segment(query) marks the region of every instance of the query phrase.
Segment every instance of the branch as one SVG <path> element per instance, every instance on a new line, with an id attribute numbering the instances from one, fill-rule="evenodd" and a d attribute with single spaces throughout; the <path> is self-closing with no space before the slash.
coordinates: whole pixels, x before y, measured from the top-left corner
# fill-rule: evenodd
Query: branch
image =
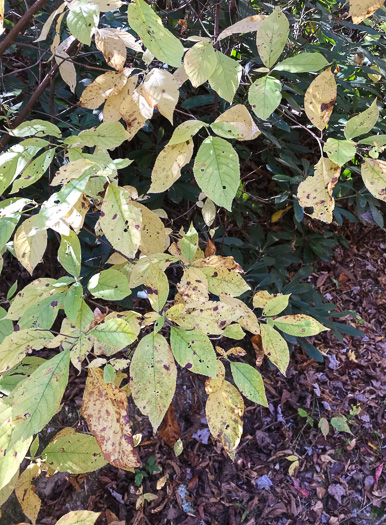
<path id="1" fill-rule="evenodd" d="M 15 39 L 25 28 L 29 23 L 33 17 L 49 0 L 37 0 L 26 12 L 15 25 L 0 44 L 0 58 L 6 50 L 12 45 Z"/>
<path id="2" fill-rule="evenodd" d="M 56 63 L 47 74 L 18 116 L 12 124 L 12 128 L 15 128 L 24 121 L 31 111 L 43 92 L 49 85 L 52 77 L 56 74 L 59 69 L 59 64 Z M 2 139 L 0 142 L 0 152 L 2 151 L 9 141 L 11 137 L 8 133 Z M 80 42 L 78 40 L 74 40 L 70 45 L 66 51 L 68 54 L 72 52 Z"/>

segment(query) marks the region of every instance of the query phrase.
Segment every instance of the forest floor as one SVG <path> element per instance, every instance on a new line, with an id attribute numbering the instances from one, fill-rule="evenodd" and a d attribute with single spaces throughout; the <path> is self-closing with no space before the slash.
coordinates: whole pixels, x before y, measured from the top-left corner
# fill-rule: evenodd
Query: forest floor
<path id="1" fill-rule="evenodd" d="M 185 450 L 177 457 L 161 437 L 152 435 L 148 419 L 133 411 L 134 431 L 143 435 L 139 450 L 144 465 L 152 455 L 162 471 L 144 478 L 143 492 L 156 498 L 139 506 L 141 490 L 134 483 L 134 474 L 108 466 L 95 473 L 77 476 L 58 473 L 50 478 L 40 477 L 35 490 L 43 502 L 38 524 L 53 525 L 59 517 L 71 510 L 86 509 L 103 512 L 98 523 L 112 525 L 136 524 L 205 525 L 273 524 L 284 525 L 322 524 L 375 525 L 386 524 L 386 449 L 381 437 L 385 436 L 386 294 L 386 240 L 382 229 L 360 225 L 350 226 L 350 249 L 336 248 L 332 262 L 319 262 L 312 278 L 319 291 L 340 310 L 349 309 L 356 311 L 361 321 L 354 324 L 364 332 L 364 337 L 345 337 L 341 343 L 329 332 L 316 337 L 313 343 L 326 355 L 323 364 L 311 360 L 298 347 L 294 352 L 286 378 L 263 363 L 261 368 L 266 384 L 269 409 L 247 402 L 244 418 L 244 433 L 233 464 L 220 445 L 210 437 L 205 418 L 205 394 L 202 381 L 188 373 L 182 373 L 174 403 L 175 415 L 180 432 L 171 417 L 172 432 L 165 430 L 166 441 L 172 439 L 173 431 L 180 434 Z M 85 376 L 72 373 L 64 408 L 50 430 L 54 433 L 63 426 L 74 425 L 81 431 L 88 430 L 79 415 Z M 336 431 L 331 425 L 325 438 L 318 426 L 320 418 L 331 418 L 344 415 L 351 433 Z M 3 510 L 2 525 L 24 521 L 13 496 Z M 298 466 L 292 464 L 297 456 Z"/>

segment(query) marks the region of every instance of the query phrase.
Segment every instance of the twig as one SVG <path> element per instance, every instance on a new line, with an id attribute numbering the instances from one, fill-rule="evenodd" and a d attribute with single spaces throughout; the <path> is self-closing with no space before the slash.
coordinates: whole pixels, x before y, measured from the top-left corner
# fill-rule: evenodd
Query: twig
<path id="1" fill-rule="evenodd" d="M 30 22 L 33 17 L 49 0 L 37 0 L 20 19 L 10 31 L 4 39 L 0 44 L 0 58 L 6 50 L 12 45 L 15 39 L 19 33 L 22 33 L 25 28 Z"/>

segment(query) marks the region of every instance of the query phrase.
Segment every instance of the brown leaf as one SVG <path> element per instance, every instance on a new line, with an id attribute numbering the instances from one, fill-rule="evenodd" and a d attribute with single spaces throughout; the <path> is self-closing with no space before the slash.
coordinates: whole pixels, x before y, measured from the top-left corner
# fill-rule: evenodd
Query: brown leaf
<path id="1" fill-rule="evenodd" d="M 264 358 L 264 351 L 262 343 L 262 339 L 261 335 L 258 334 L 253 336 L 252 335 L 251 342 L 256 354 L 256 363 L 255 363 L 257 367 L 261 366 L 262 363 Z"/>
<path id="2" fill-rule="evenodd" d="M 205 257 L 209 257 L 216 254 L 216 248 L 214 243 L 209 239 L 208 240 L 207 245 L 205 251 Z"/>
<path id="3" fill-rule="evenodd" d="M 130 469 L 141 466 L 141 462 L 139 458 L 138 453 L 134 448 L 133 440 L 128 411 L 128 400 L 126 392 L 120 389 L 113 383 L 105 383 L 103 379 L 103 370 L 95 368 L 89 370 L 83 400 L 83 404 L 82 415 L 86 420 L 91 431 L 94 435 L 101 449 L 103 455 L 106 461 L 119 468 Z"/>
<path id="4" fill-rule="evenodd" d="M 172 447 L 173 447 L 176 442 L 180 436 L 180 428 L 175 416 L 174 404 L 171 403 L 166 413 L 160 428 L 159 433 L 160 437 L 164 440 L 165 443 Z"/>

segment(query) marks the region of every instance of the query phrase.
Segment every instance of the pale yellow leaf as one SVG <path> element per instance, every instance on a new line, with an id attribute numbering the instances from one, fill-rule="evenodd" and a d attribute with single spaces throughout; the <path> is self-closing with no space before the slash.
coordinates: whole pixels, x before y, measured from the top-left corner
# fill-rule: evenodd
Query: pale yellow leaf
<path id="1" fill-rule="evenodd" d="M 221 32 L 217 40 L 221 40 L 225 38 L 234 34 L 246 33 L 251 32 L 257 31 L 258 28 L 261 23 L 266 17 L 266 15 L 254 15 L 243 19 L 230 26 Z"/>
<path id="2" fill-rule="evenodd" d="M 213 223 L 216 217 L 216 209 L 215 205 L 211 199 L 207 198 L 202 208 L 202 215 L 205 223 L 208 227 L 212 226 Z"/>
<path id="3" fill-rule="evenodd" d="M 287 343 L 277 330 L 268 324 L 261 324 L 261 334 L 264 353 L 268 358 L 280 371 L 284 375 L 286 375 L 286 371 L 289 363 L 289 351 Z"/>
<path id="4" fill-rule="evenodd" d="M 152 171 L 152 182 L 148 193 L 162 193 L 172 186 L 181 176 L 181 169 L 190 162 L 193 152 L 194 145 L 192 139 L 178 144 L 168 145 L 161 151 L 157 158 Z"/>
<path id="5" fill-rule="evenodd" d="M 221 302 L 233 307 L 235 311 L 241 312 L 241 315 L 237 322 L 241 327 L 250 332 L 256 335 L 260 333 L 260 326 L 257 317 L 254 313 L 244 302 L 239 299 L 230 296 L 226 294 L 221 294 L 220 296 Z"/>
<path id="6" fill-rule="evenodd" d="M 386 201 L 386 161 L 377 160 L 366 158 L 364 163 L 362 164 L 361 173 L 363 181 L 366 187 L 371 194 L 375 197 L 381 200 Z"/>
<path id="7" fill-rule="evenodd" d="M 175 80 L 176 80 L 179 89 L 189 78 L 188 75 L 186 73 L 184 66 L 180 66 L 173 74 Z"/>
<path id="8" fill-rule="evenodd" d="M 125 469 L 139 467 L 141 464 L 138 454 L 134 447 L 131 428 L 129 420 L 128 403 L 126 392 L 122 391 L 113 383 L 105 383 L 103 379 L 103 371 L 100 369 L 89 369 L 83 400 L 82 415 L 86 420 L 90 429 L 95 437 L 100 447 L 105 460 L 116 467 Z"/>
<path id="9" fill-rule="evenodd" d="M 209 428 L 213 437 L 221 442 L 225 450 L 233 461 L 235 458 L 235 451 L 241 439 L 243 429 L 242 416 L 244 412 L 244 403 L 242 397 L 236 388 L 228 382 L 224 381 L 221 388 L 215 392 L 210 394 L 207 401 L 205 410 Z"/>
<path id="10" fill-rule="evenodd" d="M 184 142 L 188 141 L 198 133 L 203 127 L 207 127 L 207 124 L 199 120 L 189 120 L 182 123 L 175 128 L 172 136 L 168 144 L 169 145 L 175 145 Z"/>
<path id="11" fill-rule="evenodd" d="M 24 513 L 32 523 L 34 525 L 36 524 L 37 517 L 39 513 L 41 505 L 41 501 L 37 494 L 35 494 L 35 488 L 32 482 L 41 472 L 39 465 L 32 463 L 23 471 L 18 480 L 15 487 L 15 494 L 21 506 Z"/>
<path id="12" fill-rule="evenodd" d="M 108 65 L 119 71 L 122 71 L 125 65 L 126 59 L 126 47 L 123 41 L 119 37 L 115 37 L 108 34 L 102 29 L 100 30 L 96 30 L 95 35 L 95 44 L 97 49 L 101 51 Z"/>
<path id="13" fill-rule="evenodd" d="M 259 136 L 260 132 L 247 109 L 244 105 L 239 104 L 229 109 L 219 116 L 211 126 L 214 132 L 221 137 L 232 138 L 242 141 L 252 140 Z"/>
<path id="14" fill-rule="evenodd" d="M 42 261 L 47 245 L 47 231 L 38 229 L 35 225 L 36 224 L 38 215 L 34 215 L 23 222 L 16 231 L 14 237 L 14 244 L 15 254 L 20 263 L 26 268 L 28 272 L 32 275 L 34 268 Z"/>
<path id="15" fill-rule="evenodd" d="M 72 511 L 66 514 L 59 519 L 56 523 L 56 525 L 94 525 L 100 514 L 100 512 L 95 512 L 84 510 L 79 510 L 77 511 Z"/>
<path id="16" fill-rule="evenodd" d="M 122 117 L 120 108 L 126 96 L 128 96 L 127 89 L 127 84 L 120 92 L 114 95 L 110 95 L 106 100 L 103 109 L 103 122 L 118 122 Z M 130 82 L 130 78 L 128 82 Z"/>
<path id="17" fill-rule="evenodd" d="M 298 197 L 299 203 L 303 208 L 312 207 L 313 211 L 307 214 L 323 222 L 332 223 L 333 213 L 335 202 L 332 195 L 333 189 L 339 179 L 341 168 L 329 159 L 323 158 L 315 165 L 314 175 L 306 178 L 298 187 Z"/>
<path id="18" fill-rule="evenodd" d="M 73 36 L 66 38 L 62 43 L 60 43 L 57 47 L 55 51 L 55 60 L 59 67 L 59 71 L 61 76 L 63 80 L 70 88 L 74 94 L 77 81 L 76 74 L 76 70 L 74 65 L 71 61 L 69 56 L 66 50 L 73 41 L 75 40 Z"/>
<path id="19" fill-rule="evenodd" d="M 142 211 L 141 241 L 140 242 L 139 248 L 142 254 L 147 255 L 164 252 L 166 248 L 166 237 L 165 228 L 160 218 L 152 211 L 141 203 L 132 201 L 131 204 Z"/>
<path id="20" fill-rule="evenodd" d="M 93 166 L 97 164 L 87 159 L 81 158 L 63 165 L 59 169 L 56 173 L 50 185 L 53 186 L 66 184 L 68 182 L 73 179 L 79 178 L 86 170 Z"/>
<path id="21" fill-rule="evenodd" d="M 173 115 L 175 107 L 178 101 L 179 95 L 178 85 L 172 74 L 163 69 L 154 68 L 146 77 L 142 85 L 143 95 L 150 106 L 159 110 L 159 112 L 173 124 Z"/>
<path id="22" fill-rule="evenodd" d="M 221 360 L 217 360 L 216 378 L 208 378 L 205 382 L 205 390 L 207 394 L 211 394 L 216 392 L 221 389 L 224 382 L 226 373 L 225 368 Z M 218 347 L 215 348 L 218 350 Z"/>
<path id="23" fill-rule="evenodd" d="M 264 308 L 265 305 L 273 298 L 283 294 L 279 294 L 273 295 L 268 292 L 269 291 L 263 290 L 256 293 L 253 298 L 253 307 L 256 308 Z"/>
<path id="24" fill-rule="evenodd" d="M 193 86 L 197 87 L 207 81 L 216 67 L 217 63 L 217 59 L 215 51 L 212 44 L 206 41 L 200 41 L 191 48 L 189 49 L 184 58 L 184 65 L 185 71 Z"/>
<path id="25" fill-rule="evenodd" d="M 54 19 L 57 15 L 62 13 L 66 6 L 66 4 L 62 3 L 59 7 L 52 12 L 44 24 L 40 34 L 39 37 L 33 42 L 37 42 L 44 41 L 47 37 Z"/>
<path id="26" fill-rule="evenodd" d="M 333 75 L 330 68 L 317 76 L 310 85 L 306 92 L 304 101 L 305 111 L 312 124 L 320 130 L 325 129 L 332 113 L 337 96 L 337 87 L 334 75 Z"/>
<path id="27" fill-rule="evenodd" d="M 184 301 L 191 304 L 196 303 L 205 302 L 209 300 L 208 282 L 204 273 L 200 270 L 191 266 L 184 268 L 183 275 L 179 284 L 177 284 L 177 289 Z"/>
<path id="28" fill-rule="evenodd" d="M 81 96 L 80 101 L 80 105 L 89 109 L 97 109 L 104 101 L 108 97 L 118 94 L 123 88 L 128 80 L 126 74 L 124 73 L 110 71 L 103 74 L 96 78 L 90 85 L 86 87 Z"/>
<path id="29" fill-rule="evenodd" d="M 385 0 L 349 0 L 350 8 L 349 14 L 352 18 L 354 24 L 360 24 L 364 20 L 370 16 L 376 11 L 383 6 Z"/>

